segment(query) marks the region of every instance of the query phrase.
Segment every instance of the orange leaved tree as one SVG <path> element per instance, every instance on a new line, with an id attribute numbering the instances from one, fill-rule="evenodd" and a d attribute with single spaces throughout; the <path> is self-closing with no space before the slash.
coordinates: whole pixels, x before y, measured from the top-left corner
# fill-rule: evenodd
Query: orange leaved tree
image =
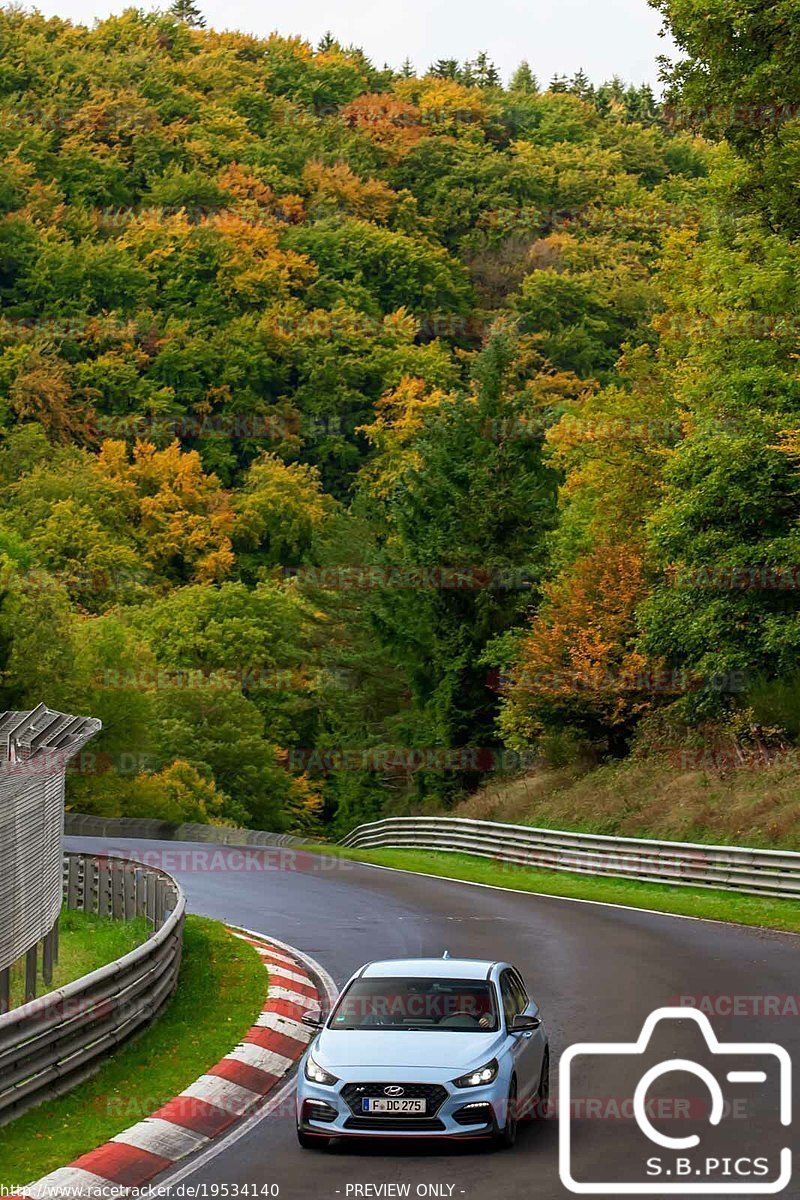
<path id="1" fill-rule="evenodd" d="M 664 682 L 651 672 L 645 659 L 636 648 L 636 607 L 648 592 L 641 551 L 634 543 L 597 543 L 545 588 L 543 601 L 529 632 L 521 642 L 519 658 L 506 687 L 506 697 L 501 722 L 510 741 L 531 742 L 547 728 L 562 723 L 596 742 L 603 738 L 612 752 L 624 743 L 634 720 L 650 707 L 654 693 Z"/>

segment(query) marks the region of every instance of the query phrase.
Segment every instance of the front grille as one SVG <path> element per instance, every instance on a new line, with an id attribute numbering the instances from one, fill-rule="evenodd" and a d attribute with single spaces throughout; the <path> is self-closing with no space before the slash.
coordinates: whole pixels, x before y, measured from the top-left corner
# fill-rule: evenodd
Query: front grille
<path id="1" fill-rule="evenodd" d="M 382 1082 L 350 1083 L 342 1088 L 341 1095 L 358 1121 L 378 1122 L 373 1128 L 386 1127 L 391 1123 L 398 1123 L 404 1126 L 428 1121 L 435 1116 L 448 1095 L 446 1088 L 439 1084 L 407 1083 L 396 1084 L 391 1081 Z M 394 1114 L 383 1116 L 372 1114 L 366 1115 L 362 1113 L 361 1102 L 363 1098 L 385 1098 L 385 1088 L 394 1086 L 403 1086 L 403 1098 L 415 1099 L 424 1098 L 427 1102 L 427 1111 L 424 1117 L 400 1114 Z"/>
<path id="2" fill-rule="evenodd" d="M 368 1130 L 419 1132 L 437 1132 L 445 1129 L 444 1123 L 437 1118 L 392 1115 L 386 1116 L 364 1115 L 357 1117 L 349 1117 L 345 1123 L 345 1128 L 353 1131 Z"/>

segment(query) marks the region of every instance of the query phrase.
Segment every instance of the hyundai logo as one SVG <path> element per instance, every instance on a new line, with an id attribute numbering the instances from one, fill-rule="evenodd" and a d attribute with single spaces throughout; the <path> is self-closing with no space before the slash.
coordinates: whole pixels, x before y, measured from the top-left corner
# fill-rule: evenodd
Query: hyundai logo
<path id="1" fill-rule="evenodd" d="M 404 1095 L 404 1088 L 396 1085 L 388 1086 L 384 1089 L 384 1094 L 389 1097 L 398 1097 Z"/>

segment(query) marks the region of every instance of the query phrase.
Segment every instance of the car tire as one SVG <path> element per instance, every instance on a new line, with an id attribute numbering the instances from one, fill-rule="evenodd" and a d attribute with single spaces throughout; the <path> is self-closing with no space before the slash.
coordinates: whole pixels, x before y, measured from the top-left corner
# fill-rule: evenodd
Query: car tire
<path id="1" fill-rule="evenodd" d="M 330 1138 L 325 1137 L 324 1135 L 308 1134 L 298 1127 L 297 1130 L 297 1140 L 302 1149 L 326 1149 L 330 1143 Z"/>
<path id="2" fill-rule="evenodd" d="M 545 1051 L 540 1080 L 532 1110 L 532 1114 L 535 1119 L 541 1121 L 548 1117 L 550 1086 L 549 1049 Z"/>
<path id="3" fill-rule="evenodd" d="M 506 1107 L 506 1118 L 504 1127 L 496 1132 L 495 1139 L 497 1146 L 504 1149 L 512 1149 L 516 1142 L 518 1123 L 517 1100 L 518 1093 L 516 1079 L 512 1079 L 509 1091 Z"/>

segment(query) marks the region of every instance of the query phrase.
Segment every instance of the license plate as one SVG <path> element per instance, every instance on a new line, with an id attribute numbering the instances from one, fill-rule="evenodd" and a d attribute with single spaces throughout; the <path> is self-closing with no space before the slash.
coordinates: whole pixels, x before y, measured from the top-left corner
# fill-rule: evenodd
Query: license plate
<path id="1" fill-rule="evenodd" d="M 426 1113 L 426 1102 L 424 1098 L 419 1099 L 403 1098 L 362 1098 L 362 1111 L 366 1113 L 383 1114 L 401 1114 L 418 1115 Z"/>

